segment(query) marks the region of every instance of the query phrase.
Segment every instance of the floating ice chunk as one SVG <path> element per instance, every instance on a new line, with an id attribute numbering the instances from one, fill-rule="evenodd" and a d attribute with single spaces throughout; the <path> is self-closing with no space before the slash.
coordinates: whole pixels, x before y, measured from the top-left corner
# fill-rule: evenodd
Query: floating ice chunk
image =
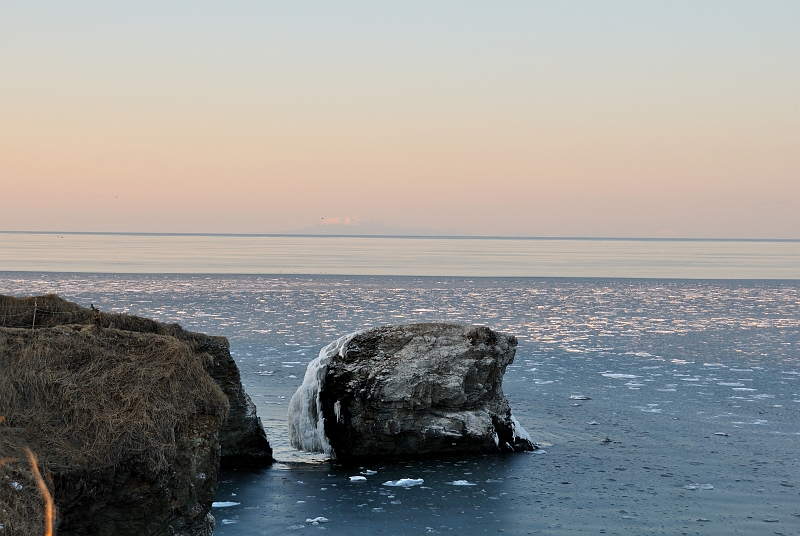
<path id="1" fill-rule="evenodd" d="M 615 379 L 634 379 L 639 377 L 640 376 L 628 374 L 624 374 L 608 372 L 605 372 L 600 374 L 604 377 Z"/>
<path id="2" fill-rule="evenodd" d="M 327 523 L 331 520 L 325 517 L 320 516 L 312 519 L 308 517 L 305 521 L 306 524 L 314 525 L 318 525 L 322 523 Z"/>
<path id="3" fill-rule="evenodd" d="M 327 370 L 327 366 L 333 356 L 340 354 L 344 347 L 358 332 L 354 332 L 340 338 L 321 349 L 318 357 L 309 363 L 302 383 L 290 400 L 288 411 L 290 442 L 294 448 L 309 452 L 320 452 L 330 456 L 332 451 L 324 430 L 324 422 L 319 394 Z"/>
<path id="4" fill-rule="evenodd" d="M 448 483 L 455 486 L 473 486 L 477 485 L 466 480 L 455 480 L 455 481 Z"/>
<path id="5" fill-rule="evenodd" d="M 239 520 L 237 519 L 222 519 L 221 521 L 223 525 L 239 523 Z"/>
<path id="6" fill-rule="evenodd" d="M 410 487 L 420 485 L 424 483 L 424 479 L 419 479 L 403 478 L 396 481 L 387 481 L 383 483 L 384 486 L 397 487 Z"/>
<path id="7" fill-rule="evenodd" d="M 685 485 L 684 484 L 683 488 L 689 490 L 713 490 L 714 486 L 710 484 L 702 484 L 693 483 Z"/>
<path id="8" fill-rule="evenodd" d="M 350 476 L 349 478 L 351 482 L 363 482 L 367 480 L 366 477 L 356 475 L 358 476 Z"/>
<path id="9" fill-rule="evenodd" d="M 571 400 L 590 400 L 590 397 L 582 395 L 572 395 L 568 398 Z"/>
<path id="10" fill-rule="evenodd" d="M 513 415 L 509 415 L 512 423 L 514 439 L 521 439 L 526 440 L 532 443 L 531 437 L 528 433 L 520 424 L 517 420 Z"/>
<path id="11" fill-rule="evenodd" d="M 373 475 L 377 474 L 377 471 L 367 469 L 361 472 L 362 475 Z"/>
<path id="12" fill-rule="evenodd" d="M 228 507 L 237 506 L 241 504 L 240 502 L 222 501 L 218 502 L 213 502 L 212 504 L 212 508 L 223 508 Z"/>

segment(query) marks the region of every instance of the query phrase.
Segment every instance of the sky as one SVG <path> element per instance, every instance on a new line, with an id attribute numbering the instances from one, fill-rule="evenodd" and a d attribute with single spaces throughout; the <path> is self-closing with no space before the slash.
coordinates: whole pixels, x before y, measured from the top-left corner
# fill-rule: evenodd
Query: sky
<path id="1" fill-rule="evenodd" d="M 399 228 L 427 228 L 443 234 L 514 236 L 800 238 L 800 1 L 481 2 L 328 2 L 49 2 L 0 0 L 0 230 L 132 232 L 280 233 L 347 216 Z"/>

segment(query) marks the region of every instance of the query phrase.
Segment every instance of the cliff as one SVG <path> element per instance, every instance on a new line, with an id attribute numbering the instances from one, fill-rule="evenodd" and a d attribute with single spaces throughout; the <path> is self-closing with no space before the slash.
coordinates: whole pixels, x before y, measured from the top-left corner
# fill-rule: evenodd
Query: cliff
<path id="1" fill-rule="evenodd" d="M 226 339 L 186 331 L 176 324 L 168 325 L 133 316 L 99 313 L 50 295 L 31 298 L 0 297 L 0 417 L 0 460 L 0 520 L 5 534 L 39 534 L 42 506 L 30 465 L 26 461 L 25 446 L 35 452 L 46 483 L 56 502 L 58 534 L 211 534 L 214 520 L 209 511 L 215 493 L 220 462 L 235 466 L 266 466 L 272 461 L 271 451 L 254 406 L 243 389 Z"/>

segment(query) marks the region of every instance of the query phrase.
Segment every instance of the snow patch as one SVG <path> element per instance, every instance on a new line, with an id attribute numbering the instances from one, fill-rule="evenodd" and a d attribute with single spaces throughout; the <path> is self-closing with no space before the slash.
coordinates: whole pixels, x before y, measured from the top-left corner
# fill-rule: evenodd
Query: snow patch
<path id="1" fill-rule="evenodd" d="M 329 344 L 320 350 L 318 357 L 309 363 L 302 383 L 290 400 L 288 411 L 290 442 L 293 448 L 309 452 L 319 452 L 331 456 L 332 451 L 324 430 L 324 421 L 319 394 L 327 371 L 327 367 L 332 357 L 340 355 L 346 345 L 359 331 L 344 336 Z"/>

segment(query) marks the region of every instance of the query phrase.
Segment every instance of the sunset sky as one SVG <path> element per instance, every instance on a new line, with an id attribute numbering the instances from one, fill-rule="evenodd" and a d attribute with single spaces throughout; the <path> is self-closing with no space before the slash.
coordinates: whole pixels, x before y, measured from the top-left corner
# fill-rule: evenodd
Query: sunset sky
<path id="1" fill-rule="evenodd" d="M 0 1 L 0 230 L 257 233 L 278 233 L 314 225 L 326 218 L 353 217 L 399 228 L 425 227 L 447 234 L 536 236 L 800 238 L 800 1 L 533 2 L 27 2 Z"/>

